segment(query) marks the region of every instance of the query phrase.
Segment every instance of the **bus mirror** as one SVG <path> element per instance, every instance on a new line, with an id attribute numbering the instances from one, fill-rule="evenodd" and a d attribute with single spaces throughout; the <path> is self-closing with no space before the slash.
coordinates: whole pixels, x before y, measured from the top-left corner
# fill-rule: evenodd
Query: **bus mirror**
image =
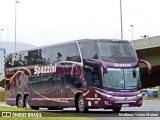
<path id="1" fill-rule="evenodd" d="M 101 62 L 101 66 L 103 71 L 103 73 L 107 73 L 107 64 L 105 62 Z"/>
<path id="2" fill-rule="evenodd" d="M 107 68 L 105 67 L 103 67 L 103 73 L 107 73 Z"/>
<path id="3" fill-rule="evenodd" d="M 103 77 L 104 77 L 104 74 L 107 73 L 107 69 L 106 71 L 104 67 L 101 67 L 101 69 Z"/>
<path id="4" fill-rule="evenodd" d="M 148 62 L 144 60 L 139 60 L 139 63 L 142 63 L 146 65 L 148 69 L 148 74 L 151 74 L 152 70 L 152 65 Z"/>

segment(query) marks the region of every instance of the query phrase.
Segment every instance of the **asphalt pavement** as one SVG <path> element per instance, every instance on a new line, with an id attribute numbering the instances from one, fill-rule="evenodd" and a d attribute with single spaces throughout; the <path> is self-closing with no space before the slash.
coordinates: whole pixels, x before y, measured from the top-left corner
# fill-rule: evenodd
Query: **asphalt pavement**
<path id="1" fill-rule="evenodd" d="M 75 112 L 75 108 L 69 108 L 65 109 L 62 111 L 49 111 L 52 112 L 57 112 L 61 113 L 62 112 L 66 114 L 71 114 L 80 116 L 89 117 L 98 120 L 160 120 L 160 101 L 152 100 L 144 100 L 142 106 L 140 107 L 124 107 L 122 108 L 120 113 L 113 113 L 113 111 L 109 109 L 106 110 L 102 109 L 90 109 L 88 113 L 79 113 Z M 145 117 L 142 115 L 147 113 L 151 113 L 156 115 L 154 116 L 145 116 Z M 0 102 L 0 106 L 9 106 L 5 104 L 7 103 L 2 102 Z M 39 112 L 40 111 L 48 111 L 48 109 L 44 108 L 40 108 Z M 158 113 L 158 117 L 156 116 Z M 138 118 L 137 116 L 138 114 Z M 135 116 L 132 116 L 133 115 Z"/>

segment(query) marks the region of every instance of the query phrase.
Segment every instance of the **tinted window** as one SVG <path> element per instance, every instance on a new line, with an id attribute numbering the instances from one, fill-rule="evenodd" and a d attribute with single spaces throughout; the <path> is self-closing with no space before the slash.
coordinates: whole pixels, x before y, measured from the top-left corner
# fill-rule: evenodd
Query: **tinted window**
<path id="1" fill-rule="evenodd" d="M 61 75 L 56 75 L 54 79 L 54 84 L 53 88 L 56 89 L 61 89 L 61 84 L 62 86 L 61 79 Z"/>
<path id="2" fill-rule="evenodd" d="M 79 53 L 78 47 L 76 43 L 72 43 L 74 44 L 70 44 L 64 45 L 64 60 L 67 61 L 71 61 L 80 62 L 81 61 Z"/>
<path id="3" fill-rule="evenodd" d="M 83 59 L 97 59 L 96 46 L 96 41 L 81 41 L 83 42 L 79 42 L 79 44 L 82 56 Z"/>
<path id="4" fill-rule="evenodd" d="M 137 56 L 134 49 L 133 48 L 129 42 L 125 41 L 117 42 L 119 41 L 99 41 L 98 43 L 99 55 L 99 59 L 111 62 L 133 62 L 137 61 Z"/>
<path id="5" fill-rule="evenodd" d="M 98 73 L 94 72 L 93 74 L 92 72 L 92 76 L 93 86 L 100 87 L 100 81 Z"/>
<path id="6" fill-rule="evenodd" d="M 28 65 L 42 64 L 44 63 L 43 59 L 42 58 L 42 51 L 43 50 L 40 49 L 36 50 L 28 51 Z"/>
<path id="7" fill-rule="evenodd" d="M 71 87 L 76 88 L 81 88 L 82 84 L 81 83 L 81 79 L 77 77 L 72 77 L 71 82 Z"/>
<path id="8" fill-rule="evenodd" d="M 67 75 L 66 73 L 65 78 L 65 88 L 70 88 L 71 86 L 71 78 L 72 80 L 71 75 Z"/>
<path id="9" fill-rule="evenodd" d="M 92 85 L 92 79 L 91 72 L 86 72 L 86 80 L 89 85 Z"/>
<path id="10" fill-rule="evenodd" d="M 43 48 L 42 51 L 42 60 L 44 64 L 49 64 L 51 62 L 50 55 L 50 48 Z"/>
<path id="11" fill-rule="evenodd" d="M 51 63 L 58 62 L 63 60 L 64 53 L 63 52 L 63 46 L 53 46 L 55 47 L 51 47 Z"/>
<path id="12" fill-rule="evenodd" d="M 60 84 L 64 85 L 65 88 L 81 88 L 82 85 L 81 80 L 80 78 L 71 76 L 72 75 L 67 74 L 63 76 L 65 77 L 63 78 L 62 79 L 62 83 Z"/>
<path id="13" fill-rule="evenodd" d="M 53 89 L 54 83 L 54 81 L 55 75 L 51 75 L 53 76 L 33 76 L 29 77 L 29 79 L 28 80 L 33 89 L 36 90 L 45 91 L 46 90 Z"/>

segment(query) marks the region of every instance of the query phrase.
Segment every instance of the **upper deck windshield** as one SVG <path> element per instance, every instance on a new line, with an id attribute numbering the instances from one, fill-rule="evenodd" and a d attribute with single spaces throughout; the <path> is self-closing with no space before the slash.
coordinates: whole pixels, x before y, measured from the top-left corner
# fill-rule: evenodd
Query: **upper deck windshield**
<path id="1" fill-rule="evenodd" d="M 102 60 L 109 62 L 120 62 L 118 63 L 122 62 L 120 63 L 132 62 L 136 62 L 137 60 L 137 56 L 134 49 L 128 41 L 98 41 L 98 47 L 99 55 L 99 59 Z"/>

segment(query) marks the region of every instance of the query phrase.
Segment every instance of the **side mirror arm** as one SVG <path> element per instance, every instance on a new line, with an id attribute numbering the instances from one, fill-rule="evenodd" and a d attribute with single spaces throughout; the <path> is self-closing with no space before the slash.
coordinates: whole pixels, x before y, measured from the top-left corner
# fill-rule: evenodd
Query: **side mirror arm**
<path id="1" fill-rule="evenodd" d="M 151 74 L 152 72 L 152 65 L 148 62 L 144 60 L 139 60 L 139 64 L 142 63 L 146 65 L 148 69 L 148 74 Z"/>

